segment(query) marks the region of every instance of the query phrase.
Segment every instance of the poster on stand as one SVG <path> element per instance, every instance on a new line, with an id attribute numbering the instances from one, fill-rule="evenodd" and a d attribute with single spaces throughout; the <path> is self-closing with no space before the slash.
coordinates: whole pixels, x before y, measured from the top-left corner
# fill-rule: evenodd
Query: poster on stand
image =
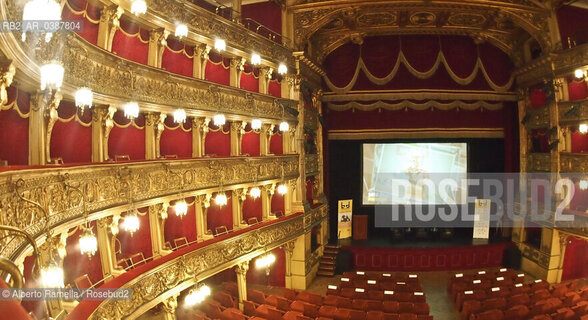
<path id="1" fill-rule="evenodd" d="M 352 200 L 339 200 L 338 203 L 338 239 L 343 239 L 352 237 Z"/>

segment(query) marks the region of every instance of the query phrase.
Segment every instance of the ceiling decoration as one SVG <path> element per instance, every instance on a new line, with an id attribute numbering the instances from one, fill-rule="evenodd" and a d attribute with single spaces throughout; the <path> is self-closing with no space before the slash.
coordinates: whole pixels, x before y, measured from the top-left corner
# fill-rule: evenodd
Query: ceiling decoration
<path id="1" fill-rule="evenodd" d="M 513 57 L 513 61 L 519 58 L 512 48 L 517 48 L 522 39 L 533 37 L 537 40 L 544 52 L 549 52 L 554 48 L 548 32 L 548 19 L 551 13 L 547 6 L 537 0 L 498 0 L 494 1 L 476 0 L 456 0 L 420 1 L 408 0 L 388 1 L 384 0 L 368 1 L 349 0 L 345 1 L 321 1 L 303 0 L 291 6 L 289 10 L 293 13 L 295 24 L 295 45 L 299 51 L 311 47 L 310 56 L 320 64 L 327 55 L 341 45 L 349 41 L 360 43 L 365 36 L 382 35 L 411 34 L 462 35 L 469 36 L 480 42 L 488 41 Z"/>

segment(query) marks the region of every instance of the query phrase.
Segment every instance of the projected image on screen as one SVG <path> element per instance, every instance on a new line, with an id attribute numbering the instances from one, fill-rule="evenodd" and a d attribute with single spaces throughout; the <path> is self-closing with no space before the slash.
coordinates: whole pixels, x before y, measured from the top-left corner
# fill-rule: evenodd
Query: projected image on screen
<path id="1" fill-rule="evenodd" d="M 401 204 L 405 205 L 422 204 L 462 204 L 466 202 L 467 188 L 462 185 L 462 180 L 467 179 L 467 143 L 391 143 L 371 144 L 365 143 L 363 147 L 363 205 L 374 205 L 378 204 L 387 205 Z M 409 188 L 393 188 L 392 185 L 398 185 L 398 181 L 404 182 Z M 424 180 L 432 181 L 436 187 L 432 188 L 422 184 Z M 451 180 L 456 183 L 441 184 L 442 180 L 446 181 Z"/>

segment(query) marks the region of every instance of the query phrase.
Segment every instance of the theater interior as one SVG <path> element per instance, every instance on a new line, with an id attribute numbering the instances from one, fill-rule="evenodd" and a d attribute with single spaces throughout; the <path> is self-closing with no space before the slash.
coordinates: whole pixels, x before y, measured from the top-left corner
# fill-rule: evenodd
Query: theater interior
<path id="1" fill-rule="evenodd" d="M 335 320 L 588 320 L 588 0 L 0 0 L 0 319 Z"/>

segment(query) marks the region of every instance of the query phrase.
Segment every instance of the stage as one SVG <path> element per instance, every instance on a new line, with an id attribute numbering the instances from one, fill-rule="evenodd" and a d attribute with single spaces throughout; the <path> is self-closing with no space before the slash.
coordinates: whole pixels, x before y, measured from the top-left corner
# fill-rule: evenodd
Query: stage
<path id="1" fill-rule="evenodd" d="M 340 250 L 344 252 L 348 252 L 351 257 L 351 267 L 355 270 L 390 271 L 443 271 L 480 268 L 498 267 L 502 265 L 504 252 L 507 247 L 515 245 L 506 239 L 474 240 L 470 238 L 458 237 L 452 239 L 414 240 L 395 241 L 387 238 L 375 237 L 371 239 L 360 241 L 348 239 L 339 240 Z"/>

